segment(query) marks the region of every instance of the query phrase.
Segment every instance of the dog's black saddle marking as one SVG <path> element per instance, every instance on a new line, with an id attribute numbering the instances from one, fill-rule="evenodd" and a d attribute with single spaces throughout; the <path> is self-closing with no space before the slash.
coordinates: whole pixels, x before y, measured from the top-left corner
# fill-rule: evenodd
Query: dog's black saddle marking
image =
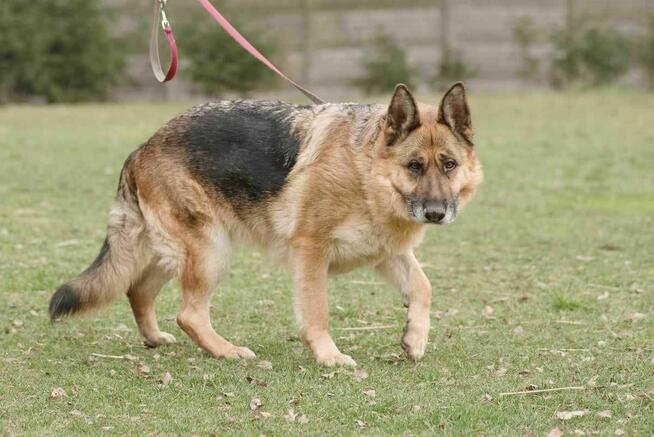
<path id="1" fill-rule="evenodd" d="M 204 106 L 191 115 L 189 124 L 182 135 L 191 172 L 206 183 L 210 184 L 221 194 L 231 200 L 242 200 L 255 201 L 277 193 L 283 188 L 287 176 L 294 166 L 299 150 L 299 141 L 292 132 L 292 117 L 299 107 L 279 102 L 258 102 L 236 101 Z"/>

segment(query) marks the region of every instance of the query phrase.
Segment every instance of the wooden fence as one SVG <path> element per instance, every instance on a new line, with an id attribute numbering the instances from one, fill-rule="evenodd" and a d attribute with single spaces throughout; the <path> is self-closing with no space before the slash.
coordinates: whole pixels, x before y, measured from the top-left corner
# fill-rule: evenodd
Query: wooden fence
<path id="1" fill-rule="evenodd" d="M 229 17 L 247 23 L 280 46 L 275 61 L 291 76 L 330 99 L 356 98 L 359 92 L 350 84 L 363 74 L 362 61 L 369 50 L 371 41 L 379 34 L 385 34 L 396 40 L 405 50 L 409 61 L 416 70 L 420 91 L 431 88 L 444 49 L 450 46 L 476 73 L 468 82 L 473 87 L 480 90 L 510 89 L 547 86 L 547 59 L 552 50 L 550 34 L 564 27 L 571 16 L 608 21 L 612 26 L 637 37 L 644 28 L 645 18 L 654 14 L 654 0 L 215 0 L 215 4 Z M 162 87 L 153 82 L 146 56 L 146 33 L 135 32 L 143 38 L 143 50 L 132 57 L 129 64 L 133 85 L 116 90 L 120 97 L 183 97 L 193 93 L 193 87 L 182 76 L 163 92 Z M 539 37 L 530 49 L 531 55 L 542 61 L 535 77 L 525 81 L 519 74 L 522 62 L 514 33 L 515 25 L 521 20 L 530 20 Z M 134 0 L 103 0 L 120 12 L 122 26 L 127 29 L 145 29 L 150 1 L 141 1 L 136 6 Z M 200 20 L 208 19 L 194 0 L 168 0 L 173 20 L 191 15 Z M 637 71 L 629 74 L 625 80 L 636 84 L 641 80 Z M 283 87 L 274 94 L 283 96 L 288 90 Z"/>

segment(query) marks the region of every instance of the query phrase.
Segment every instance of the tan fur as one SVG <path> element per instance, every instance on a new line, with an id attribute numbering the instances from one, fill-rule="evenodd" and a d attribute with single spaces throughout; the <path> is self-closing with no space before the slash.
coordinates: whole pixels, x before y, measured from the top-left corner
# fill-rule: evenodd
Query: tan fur
<path id="1" fill-rule="evenodd" d="M 451 129 L 439 122 L 438 107 L 418 105 L 420 125 L 397 144 L 388 147 L 390 133 L 385 106 L 374 107 L 365 124 L 355 125 L 350 113 L 339 105 L 329 105 L 317 111 L 300 113 L 295 121 L 297 130 L 303 137 L 300 154 L 281 193 L 252 207 L 248 216 L 240 216 L 229 201 L 205 188 L 185 171 L 179 156 L 162 152 L 161 145 L 176 140 L 173 125 L 162 128 L 145 147 L 134 154 L 129 170 L 137 194 L 140 211 L 136 218 L 121 203 L 115 208 L 124 228 L 119 232 L 132 234 L 131 248 L 119 248 L 120 256 L 128 257 L 138 275 L 126 275 L 130 283 L 128 294 L 139 329 L 147 345 L 154 346 L 174 341 L 174 337 L 159 330 L 154 312 L 154 300 L 160 288 L 170 277 L 178 277 L 182 287 L 182 306 L 177 318 L 179 325 L 195 343 L 217 357 L 255 357 L 249 349 L 232 345 L 213 330 L 209 315 L 209 299 L 213 290 L 227 271 L 232 246 L 241 243 L 254 244 L 288 267 L 293 276 L 296 313 L 301 336 L 319 362 L 324 364 L 354 365 L 352 358 L 340 352 L 328 333 L 327 279 L 329 275 L 364 266 L 374 267 L 404 294 L 408 304 L 407 325 L 401 344 L 410 359 L 419 359 L 424 355 L 429 329 L 430 285 L 412 251 L 424 237 L 425 225 L 409 219 L 403 193 L 438 197 L 446 192 L 458 194 L 460 210 L 468 201 L 483 177 L 472 146 L 464 144 Z M 412 155 L 435 165 L 426 170 L 431 173 L 418 183 L 407 175 L 406 162 Z M 460 161 L 460 168 L 451 179 L 438 176 L 435 169 L 444 150 Z M 355 137 L 361 144 L 352 144 Z"/>

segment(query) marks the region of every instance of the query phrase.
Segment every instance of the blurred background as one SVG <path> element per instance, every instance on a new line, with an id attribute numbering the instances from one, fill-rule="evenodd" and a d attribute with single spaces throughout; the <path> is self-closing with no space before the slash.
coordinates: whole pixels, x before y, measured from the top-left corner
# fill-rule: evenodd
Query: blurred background
<path id="1" fill-rule="evenodd" d="M 464 80 L 477 91 L 537 89 L 587 88 L 611 85 L 644 88 L 654 88 L 654 0 L 399 0 L 214 0 L 215 5 L 260 49 L 289 75 L 328 100 L 352 100 L 367 94 L 388 93 L 395 83 L 404 81 L 420 92 L 434 91 L 455 80 Z M 176 80 L 163 86 L 155 81 L 148 62 L 148 36 L 152 2 L 147 0 L 41 0 L 37 2 L 2 0 L 0 7 L 0 101 L 59 102 L 98 100 L 155 100 L 229 96 L 297 98 L 297 93 L 252 59 L 226 35 L 194 0 L 169 0 L 168 11 L 181 51 L 181 70 Z"/>

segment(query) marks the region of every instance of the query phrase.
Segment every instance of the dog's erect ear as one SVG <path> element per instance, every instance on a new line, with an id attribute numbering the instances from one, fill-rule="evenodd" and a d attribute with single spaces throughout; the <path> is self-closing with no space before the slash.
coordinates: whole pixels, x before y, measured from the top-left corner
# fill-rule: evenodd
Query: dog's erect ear
<path id="1" fill-rule="evenodd" d="M 457 82 L 446 92 L 439 106 L 438 118 L 438 122 L 446 125 L 451 129 L 453 133 L 460 135 L 472 144 L 473 131 L 471 124 L 471 117 L 464 86 L 462 82 Z"/>
<path id="2" fill-rule="evenodd" d="M 420 122 L 417 104 L 408 88 L 403 84 L 396 85 L 394 93 L 388 108 L 386 124 L 385 130 L 388 138 L 388 145 L 390 145 L 399 139 L 403 138 L 416 128 L 420 126 Z"/>

